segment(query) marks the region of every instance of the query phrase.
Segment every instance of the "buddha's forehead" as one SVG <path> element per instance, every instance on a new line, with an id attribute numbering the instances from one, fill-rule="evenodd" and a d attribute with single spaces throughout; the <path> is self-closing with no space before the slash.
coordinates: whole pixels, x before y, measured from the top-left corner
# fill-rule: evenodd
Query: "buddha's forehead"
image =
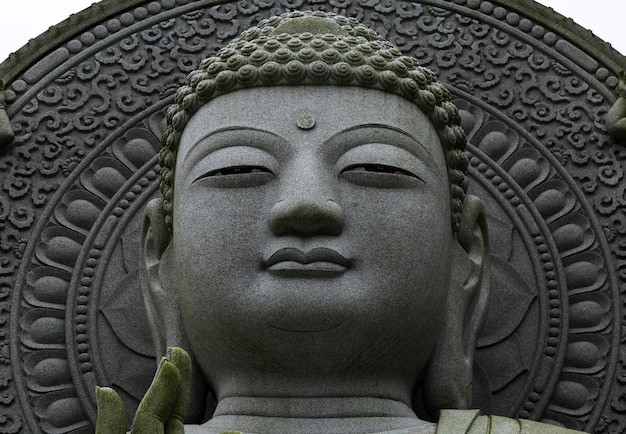
<path id="1" fill-rule="evenodd" d="M 241 128 L 266 131 L 286 139 L 307 138 L 313 136 L 319 140 L 325 140 L 343 131 L 363 129 L 370 131 L 377 128 L 394 130 L 411 136 L 417 143 L 419 153 L 426 153 L 445 169 L 445 158 L 437 132 L 427 116 L 414 104 L 399 96 L 374 89 L 339 86 L 278 86 L 243 89 L 219 96 L 200 108 L 189 121 L 182 135 L 178 152 L 178 161 L 193 153 L 199 152 L 196 148 L 206 146 L 206 138 L 217 132 L 225 132 Z"/>

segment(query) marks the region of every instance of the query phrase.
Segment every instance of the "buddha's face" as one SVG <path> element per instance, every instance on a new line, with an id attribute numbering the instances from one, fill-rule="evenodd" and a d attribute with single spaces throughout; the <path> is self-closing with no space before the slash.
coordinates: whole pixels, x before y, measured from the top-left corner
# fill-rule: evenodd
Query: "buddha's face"
<path id="1" fill-rule="evenodd" d="M 420 374 L 438 337 L 449 283 L 451 247 L 454 241 L 450 220 L 450 199 L 445 157 L 437 133 L 427 118 L 415 105 L 398 96 L 370 89 L 325 86 L 317 87 L 274 87 L 241 90 L 218 97 L 201 108 L 191 119 L 182 136 L 176 168 L 173 235 L 171 247 L 173 262 L 169 270 L 178 289 L 184 326 L 193 352 L 218 396 L 243 393 L 232 378 L 247 377 L 248 386 L 261 376 L 340 378 L 350 372 L 350 378 L 371 377 L 373 372 L 410 388 Z"/>

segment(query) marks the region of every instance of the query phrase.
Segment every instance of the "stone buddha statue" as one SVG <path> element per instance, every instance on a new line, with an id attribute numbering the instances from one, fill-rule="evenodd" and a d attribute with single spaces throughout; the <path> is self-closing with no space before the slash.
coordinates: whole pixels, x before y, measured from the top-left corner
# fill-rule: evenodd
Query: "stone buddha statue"
<path id="1" fill-rule="evenodd" d="M 132 425 L 134 433 L 216 433 L 229 432 L 266 433 L 564 433 L 573 431 L 534 422 L 484 416 L 470 407 L 474 347 L 489 304 L 489 247 L 485 213 L 479 198 L 467 195 L 465 140 L 458 112 L 447 89 L 429 71 L 356 20 L 326 13 L 294 12 L 262 21 L 202 63 L 200 69 L 191 73 L 168 111 L 160 158 L 162 199 L 153 200 L 146 209 L 142 243 L 142 289 L 158 356 L 166 355 Z M 98 433 L 124 433 L 127 427 L 120 400 L 111 389 L 99 389 Z M 216 408 L 207 405 L 207 395 L 215 396 Z"/>

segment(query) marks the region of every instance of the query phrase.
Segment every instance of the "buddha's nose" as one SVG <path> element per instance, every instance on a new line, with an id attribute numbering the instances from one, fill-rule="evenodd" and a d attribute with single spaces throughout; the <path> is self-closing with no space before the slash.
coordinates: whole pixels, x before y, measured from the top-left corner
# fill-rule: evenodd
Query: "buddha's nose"
<path id="1" fill-rule="evenodd" d="M 344 225 L 344 213 L 342 208 L 337 202 L 331 199 L 318 199 L 304 195 L 300 197 L 293 197 L 281 200 L 274 205 L 270 213 L 270 227 L 274 234 L 281 235 L 313 236 L 320 235 L 338 235 L 342 232 Z"/>

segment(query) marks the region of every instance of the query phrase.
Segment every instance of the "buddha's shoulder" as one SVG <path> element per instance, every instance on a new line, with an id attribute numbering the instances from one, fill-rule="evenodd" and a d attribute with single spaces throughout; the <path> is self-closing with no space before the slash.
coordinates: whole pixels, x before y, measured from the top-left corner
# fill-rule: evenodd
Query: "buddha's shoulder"
<path id="1" fill-rule="evenodd" d="M 482 416 L 479 410 L 442 410 L 436 428 L 432 423 L 421 427 L 410 427 L 382 432 L 378 434 L 575 434 L 581 432 L 538 422 L 521 419 L 514 419 L 498 416 Z M 251 434 L 235 431 L 213 430 L 201 425 L 185 425 L 185 434 Z"/>
<path id="2" fill-rule="evenodd" d="M 441 413 L 437 428 L 437 434 L 458 434 L 462 433 L 469 434 L 573 434 L 582 432 L 537 422 L 521 419 L 512 419 L 499 416 L 482 416 L 478 410 L 444 410 Z"/>

